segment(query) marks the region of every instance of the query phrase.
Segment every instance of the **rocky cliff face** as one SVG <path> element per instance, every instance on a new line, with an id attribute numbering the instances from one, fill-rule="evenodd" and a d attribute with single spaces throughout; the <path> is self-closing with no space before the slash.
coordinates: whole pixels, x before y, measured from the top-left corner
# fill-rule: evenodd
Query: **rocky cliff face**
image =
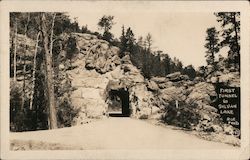
<path id="1" fill-rule="evenodd" d="M 148 104 L 150 96 L 153 97 L 152 93 L 147 90 L 146 84 L 144 78 L 136 67 L 132 65 L 129 56 L 127 55 L 122 58 L 119 57 L 119 48 L 112 46 L 110 46 L 108 42 L 99 39 L 95 36 L 87 34 L 72 34 L 65 37 L 75 37 L 77 48 L 79 52 L 70 65 L 71 69 L 66 69 L 67 68 L 65 64 L 61 64 L 61 68 L 65 70 L 71 79 L 71 83 L 74 88 L 74 90 L 71 95 L 73 105 L 81 110 L 79 116 L 75 120 L 76 125 L 88 122 L 92 118 L 104 118 L 107 113 L 109 93 L 110 90 L 118 90 L 124 88 L 128 90 L 130 102 L 131 116 L 137 117 L 140 113 L 139 108 L 145 108 L 149 106 Z M 134 100 L 136 96 L 136 101 Z"/>
<path id="2" fill-rule="evenodd" d="M 210 106 L 216 96 L 215 88 L 215 84 L 219 82 L 229 86 L 239 87 L 239 72 L 231 72 L 225 69 L 209 74 L 206 79 L 199 77 L 192 80 L 178 72 L 170 74 L 165 77 L 153 77 L 150 79 L 146 79 L 142 76 L 141 71 L 132 64 L 129 55 L 119 58 L 119 48 L 112 46 L 106 41 L 98 39 L 96 36 L 88 34 L 72 33 L 70 34 L 65 34 L 61 36 L 61 42 L 66 43 L 69 38 L 75 39 L 77 52 L 76 56 L 71 60 L 62 61 L 58 68 L 61 75 L 65 76 L 61 82 L 61 86 L 66 85 L 66 79 L 70 81 L 73 91 L 64 95 L 64 97 L 70 96 L 72 105 L 80 111 L 79 115 L 74 119 L 74 125 L 88 123 L 92 119 L 105 118 L 108 110 L 109 91 L 114 90 L 125 89 L 129 94 L 129 101 L 131 117 L 142 119 L 153 119 L 182 127 L 201 131 L 220 132 L 226 132 L 234 135 L 234 129 L 224 125 L 220 122 L 216 107 Z M 34 41 L 30 40 L 25 40 L 24 36 L 19 36 L 18 39 L 19 44 L 30 44 L 28 51 L 31 58 L 34 50 Z M 62 49 L 59 57 L 66 57 L 66 50 Z M 19 53 L 23 52 L 19 49 Z"/>
<path id="3" fill-rule="evenodd" d="M 79 51 L 79 53 L 83 55 L 84 56 L 85 68 L 90 70 L 91 69 L 95 69 L 97 73 L 103 74 L 107 72 L 113 71 L 116 67 L 116 66 L 121 64 L 121 62 L 119 56 L 119 48 L 110 45 L 107 41 L 98 39 L 96 36 L 88 34 L 82 34 L 74 33 L 70 35 L 70 36 L 76 39 L 77 47 Z"/>
<path id="4" fill-rule="evenodd" d="M 239 73 L 223 71 L 210 74 L 205 80 L 199 77 L 192 81 L 186 76 L 178 72 L 170 74 L 165 77 L 154 77 L 149 80 L 145 79 L 137 68 L 133 66 L 128 55 L 121 58 L 119 56 L 119 48 L 112 46 L 107 42 L 99 39 L 95 36 L 87 34 L 78 34 L 74 33 L 66 36 L 75 38 L 77 43 L 77 48 L 79 53 L 72 63 L 71 69 L 66 71 L 72 81 L 72 85 L 75 89 L 71 96 L 73 105 L 81 110 L 80 114 L 75 120 L 75 125 L 85 123 L 92 118 L 104 118 L 107 113 L 109 95 L 109 91 L 113 90 L 126 89 L 129 93 L 129 99 L 131 114 L 130 116 L 141 119 L 154 119 L 182 127 L 202 131 L 222 132 L 226 128 L 221 124 L 216 108 L 210 105 L 216 96 L 214 84 L 218 82 L 224 83 L 230 86 L 239 86 Z"/>

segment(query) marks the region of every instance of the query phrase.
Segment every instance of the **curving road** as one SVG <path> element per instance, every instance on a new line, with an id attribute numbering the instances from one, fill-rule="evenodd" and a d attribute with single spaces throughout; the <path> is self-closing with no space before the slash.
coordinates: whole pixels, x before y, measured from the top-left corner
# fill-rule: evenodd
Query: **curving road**
<path id="1" fill-rule="evenodd" d="M 10 133 L 11 140 L 30 140 L 47 142 L 54 143 L 62 143 L 60 144 L 79 146 L 85 149 L 220 149 L 229 149 L 234 147 L 226 144 L 214 142 L 207 141 L 179 130 L 175 130 L 167 128 L 168 127 L 157 126 L 144 121 L 128 118 L 119 118 L 111 117 L 106 119 L 90 123 L 85 125 L 59 129 L 53 130 L 39 131 L 16 133 Z"/>

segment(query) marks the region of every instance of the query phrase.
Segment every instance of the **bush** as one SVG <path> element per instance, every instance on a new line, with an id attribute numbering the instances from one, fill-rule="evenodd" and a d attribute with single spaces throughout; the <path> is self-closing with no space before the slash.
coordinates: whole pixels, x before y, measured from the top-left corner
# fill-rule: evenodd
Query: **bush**
<path id="1" fill-rule="evenodd" d="M 21 95 L 22 97 L 21 91 L 21 87 L 16 83 L 12 82 L 11 84 L 10 93 L 10 130 L 13 131 L 24 131 L 33 130 L 37 129 L 34 127 L 36 126 L 35 122 L 35 116 L 34 118 L 35 113 L 26 108 L 28 108 L 29 101 L 26 99 L 24 101 L 24 108 L 25 109 L 21 110 L 21 100 L 22 102 Z"/>
<path id="2" fill-rule="evenodd" d="M 168 106 L 165 107 L 166 112 L 164 116 L 162 118 L 163 122 L 168 123 L 166 124 L 174 125 L 180 127 L 182 127 L 188 129 L 192 129 L 192 127 L 197 125 L 199 122 L 200 116 L 196 111 L 196 106 L 190 106 L 186 104 L 183 102 L 179 102 L 179 106 L 180 107 L 176 108 L 175 103 L 175 101 L 171 101 Z"/>
<path id="3" fill-rule="evenodd" d="M 74 89 L 72 86 L 71 81 L 68 75 L 68 74 L 63 71 L 62 71 L 58 73 L 60 74 L 59 75 L 56 81 L 57 82 L 55 87 L 56 89 L 56 94 L 58 98 L 57 117 L 58 125 L 60 128 L 63 127 L 68 127 L 72 126 L 73 120 L 78 114 L 80 111 L 80 109 L 77 109 L 72 105 L 71 100 L 71 96 L 70 98 L 71 93 Z"/>
<path id="4" fill-rule="evenodd" d="M 69 38 L 66 43 L 66 58 L 70 60 L 72 60 L 75 56 L 75 55 L 79 53 L 79 51 L 77 47 L 77 43 L 76 38 L 72 37 L 69 37 Z"/>
<path id="5" fill-rule="evenodd" d="M 14 114 L 20 110 L 21 106 L 21 88 L 15 83 L 11 83 L 10 88 L 10 117 L 12 122 L 14 118 Z"/>
<path id="6" fill-rule="evenodd" d="M 62 102 L 61 101 L 57 110 L 57 117 L 58 125 L 60 128 L 64 127 L 68 127 L 72 126 L 73 119 L 77 116 L 80 110 L 81 109 L 76 109 L 74 108 L 69 100 L 69 99 L 64 98 Z"/>
<path id="7" fill-rule="evenodd" d="M 148 115 L 144 114 L 143 113 L 140 117 L 139 115 L 139 119 L 148 119 Z"/>
<path id="8" fill-rule="evenodd" d="M 10 130 L 13 131 L 17 131 L 22 130 L 23 126 L 22 123 L 24 120 L 23 114 L 20 109 L 21 109 L 21 90 L 17 83 L 11 82 L 10 87 Z"/>

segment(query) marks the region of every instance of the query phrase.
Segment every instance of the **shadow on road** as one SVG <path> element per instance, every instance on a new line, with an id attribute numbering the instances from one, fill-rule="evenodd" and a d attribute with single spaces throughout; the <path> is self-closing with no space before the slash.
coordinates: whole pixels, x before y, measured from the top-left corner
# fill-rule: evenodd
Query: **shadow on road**
<path id="1" fill-rule="evenodd" d="M 109 113 L 109 116 L 112 117 L 128 117 L 130 116 L 125 114 L 119 113 Z"/>

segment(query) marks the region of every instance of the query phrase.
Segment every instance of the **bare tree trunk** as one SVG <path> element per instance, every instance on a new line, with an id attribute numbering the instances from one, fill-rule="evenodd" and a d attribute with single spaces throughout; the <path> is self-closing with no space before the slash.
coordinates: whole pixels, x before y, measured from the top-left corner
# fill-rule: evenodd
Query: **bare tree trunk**
<path id="1" fill-rule="evenodd" d="M 24 109 L 25 101 L 26 92 L 25 94 L 26 83 L 25 85 L 26 81 L 25 83 L 26 73 L 26 63 L 25 56 L 26 58 L 26 53 L 24 53 L 24 54 L 23 58 L 24 56 L 23 64 L 23 83 L 22 94 L 21 109 L 22 110 Z M 25 51 L 26 52 L 27 50 L 27 46 L 26 44 Z"/>
<path id="2" fill-rule="evenodd" d="M 235 60 L 234 59 L 235 63 L 234 61 L 235 69 L 237 66 L 237 60 L 238 59 L 240 58 L 240 45 L 238 40 L 239 36 L 238 38 L 237 24 L 236 17 L 236 13 L 233 13 L 233 22 L 234 26 L 235 38 L 235 43 L 236 45 L 237 51 L 236 55 L 237 53 L 237 59 Z M 238 63 L 239 67 L 240 65 L 240 59 Z"/>
<path id="3" fill-rule="evenodd" d="M 48 21 L 46 18 L 45 13 L 42 13 L 42 26 L 43 42 L 45 53 L 45 58 L 46 74 L 47 92 L 48 99 L 49 113 L 49 125 L 50 129 L 54 129 L 57 128 L 57 123 L 56 105 L 56 104 L 54 92 L 53 71 L 52 62 L 52 54 L 53 42 L 54 41 L 50 42 L 50 49 L 48 45 L 49 43 L 49 37 L 47 32 L 48 28 L 46 24 Z M 53 14 L 53 19 L 52 23 L 51 34 L 50 36 L 53 37 L 53 33 L 54 21 L 56 14 Z"/>
<path id="4" fill-rule="evenodd" d="M 15 34 L 14 47 L 14 82 L 16 82 L 16 64 L 17 66 L 16 60 L 17 46 L 17 24 L 16 22 L 15 29 Z"/>
<path id="5" fill-rule="evenodd" d="M 238 35 L 237 29 L 237 25 L 236 22 L 237 24 L 236 19 L 236 13 L 234 13 L 233 16 L 234 32 L 235 32 L 235 40 L 237 47 L 237 54 L 239 54 L 240 53 L 239 48 Z"/>
<path id="6" fill-rule="evenodd" d="M 24 58 L 23 61 L 23 88 L 22 95 L 23 93 L 22 97 L 21 110 L 25 109 L 24 108 L 25 103 L 25 99 L 26 93 L 25 94 L 26 83 L 25 85 L 26 81 L 25 83 L 26 73 L 26 54 L 28 47 L 26 43 L 25 47 L 25 51 L 23 57 Z M 26 38 L 27 36 L 28 27 L 30 19 L 30 15 L 28 12 L 27 24 L 26 22 L 25 28 L 25 32 L 24 34 Z"/>
<path id="7" fill-rule="evenodd" d="M 36 41 L 36 45 L 34 54 L 33 65 L 32 80 L 31 94 L 30 97 L 30 110 L 32 110 L 33 104 L 34 90 L 35 84 L 35 80 L 36 66 L 36 58 L 38 47 L 39 40 L 40 34 L 40 32 L 38 32 Z"/>

